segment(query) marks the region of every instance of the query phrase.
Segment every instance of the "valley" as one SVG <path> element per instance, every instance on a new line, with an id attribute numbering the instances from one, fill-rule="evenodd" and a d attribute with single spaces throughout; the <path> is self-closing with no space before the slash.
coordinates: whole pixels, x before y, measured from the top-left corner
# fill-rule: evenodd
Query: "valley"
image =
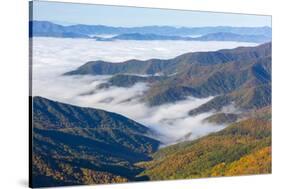
<path id="1" fill-rule="evenodd" d="M 104 60 L 86 61 L 82 63 L 75 58 L 75 54 L 63 60 L 61 55 L 52 56 L 51 51 L 42 52 L 39 44 L 35 50 L 34 79 L 34 94 L 31 98 L 33 106 L 33 164 L 32 171 L 35 179 L 33 186 L 41 187 L 46 186 L 113 183 L 153 180 L 179 179 L 252 174 L 262 174 L 271 173 L 271 42 L 254 46 L 209 50 L 198 52 L 189 52 L 167 57 L 166 50 L 156 58 L 144 53 L 146 58 L 114 61 Z M 71 48 L 59 53 L 70 54 Z M 59 38 L 47 42 L 55 44 Z M 165 49 L 171 53 L 174 49 Z M 55 64 L 49 64 L 50 58 Z M 39 38 L 35 42 L 43 40 Z"/>

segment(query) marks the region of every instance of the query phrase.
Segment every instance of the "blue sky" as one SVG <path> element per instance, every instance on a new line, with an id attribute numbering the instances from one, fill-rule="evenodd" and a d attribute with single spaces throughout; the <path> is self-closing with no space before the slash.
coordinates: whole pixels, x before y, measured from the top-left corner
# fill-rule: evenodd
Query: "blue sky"
<path id="1" fill-rule="evenodd" d="M 255 15 L 234 14 L 193 11 L 169 10 L 145 8 L 111 6 L 95 5 L 71 3 L 64 3 L 40 1 L 34 1 L 33 14 L 33 20 L 45 20 L 54 22 L 65 25 L 74 24 L 104 25 L 130 27 L 136 26 L 161 25 L 165 25 L 181 27 L 219 26 L 239 26 L 243 27 L 245 26 L 249 27 L 262 26 L 271 26 L 271 16 Z"/>

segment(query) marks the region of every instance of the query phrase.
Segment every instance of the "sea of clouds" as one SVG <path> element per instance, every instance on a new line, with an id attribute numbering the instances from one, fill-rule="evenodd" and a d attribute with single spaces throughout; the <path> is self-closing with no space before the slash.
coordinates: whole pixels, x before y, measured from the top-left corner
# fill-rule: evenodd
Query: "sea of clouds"
<path id="1" fill-rule="evenodd" d="M 145 125 L 157 133 L 157 138 L 163 142 L 163 145 L 172 144 L 184 140 L 191 140 L 222 129 L 226 125 L 215 125 L 201 121 L 213 114 L 213 111 L 195 116 L 189 116 L 188 112 L 212 99 L 213 97 L 201 99 L 189 97 L 182 101 L 151 107 L 140 100 L 140 96 L 150 87 L 145 83 L 138 83 L 129 88 L 117 87 L 110 87 L 106 89 L 101 89 L 97 88 L 98 85 L 107 81 L 111 76 L 62 76 L 63 73 L 73 70 L 82 65 L 88 61 L 99 60 L 118 62 L 133 59 L 137 59 L 144 60 L 152 58 L 156 58 L 169 59 L 184 53 L 200 51 L 211 51 L 220 49 L 233 48 L 240 46 L 255 46 L 255 43 L 228 42 L 170 41 L 115 41 L 103 42 L 90 39 L 76 39 L 33 37 L 32 62 L 32 95 L 45 97 L 54 100 L 84 107 L 92 107 L 114 112 L 121 114 Z"/>

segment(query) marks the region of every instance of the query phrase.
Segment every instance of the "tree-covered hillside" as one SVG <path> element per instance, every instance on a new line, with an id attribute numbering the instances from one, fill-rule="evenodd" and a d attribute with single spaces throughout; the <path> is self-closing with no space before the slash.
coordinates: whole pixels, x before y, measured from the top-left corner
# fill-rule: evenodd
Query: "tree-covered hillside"
<path id="1" fill-rule="evenodd" d="M 230 176 L 252 174 L 266 174 L 271 173 L 271 109 L 269 106 L 267 109 L 257 113 L 255 117 L 249 118 L 230 125 L 222 131 L 203 137 L 194 141 L 189 141 L 162 148 L 153 155 L 153 160 L 146 162 L 137 164 L 146 170 L 140 175 L 147 176 L 152 180 L 179 179 L 219 176 Z"/>
<path id="2" fill-rule="evenodd" d="M 149 154 L 157 150 L 160 141 L 148 137 L 152 134 L 148 128 L 123 116 L 113 113 L 90 108 L 83 108 L 53 101 L 40 97 L 33 97 L 33 110 L 32 167 L 33 182 L 32 187 L 63 185 L 69 185 L 106 183 L 132 181 L 136 180 L 135 176 L 139 173 L 142 169 L 134 165 L 135 162 L 150 160 Z M 137 179 L 147 179 L 145 177 Z"/>

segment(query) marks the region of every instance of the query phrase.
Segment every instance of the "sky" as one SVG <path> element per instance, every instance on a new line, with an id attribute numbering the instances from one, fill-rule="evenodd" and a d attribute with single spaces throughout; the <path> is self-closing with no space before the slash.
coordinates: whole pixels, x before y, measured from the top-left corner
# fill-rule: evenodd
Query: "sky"
<path id="1" fill-rule="evenodd" d="M 118 6 L 94 5 L 92 4 L 65 3 L 41 1 L 33 1 L 33 20 L 42 20 L 49 21 L 64 25 L 78 24 L 99 25 L 118 26 L 129 27 L 140 26 L 157 25 L 161 26 L 190 27 L 213 26 L 223 26 L 246 27 L 250 27 L 271 26 L 271 16 L 222 13 L 194 11 L 172 10 L 163 9 L 145 8 Z"/>

